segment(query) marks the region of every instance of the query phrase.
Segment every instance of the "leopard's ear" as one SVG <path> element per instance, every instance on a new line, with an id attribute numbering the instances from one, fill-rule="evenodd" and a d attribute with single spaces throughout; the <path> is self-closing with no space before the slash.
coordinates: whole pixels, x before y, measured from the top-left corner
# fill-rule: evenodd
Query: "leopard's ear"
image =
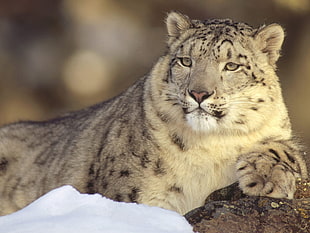
<path id="1" fill-rule="evenodd" d="M 172 12 L 168 14 L 166 21 L 167 28 L 169 39 L 170 42 L 170 38 L 173 39 L 174 39 L 178 38 L 181 34 L 192 26 L 192 23 L 188 16 L 184 15 L 180 13 L 174 12 Z"/>
<path id="2" fill-rule="evenodd" d="M 258 45 L 262 52 L 266 54 L 269 60 L 269 64 L 275 67 L 275 64 L 278 59 L 280 55 L 280 50 L 285 36 L 283 28 L 280 25 L 276 24 L 270 24 L 272 25 L 264 26 L 258 29 L 257 33 L 255 35 L 255 40 L 257 41 Z"/>

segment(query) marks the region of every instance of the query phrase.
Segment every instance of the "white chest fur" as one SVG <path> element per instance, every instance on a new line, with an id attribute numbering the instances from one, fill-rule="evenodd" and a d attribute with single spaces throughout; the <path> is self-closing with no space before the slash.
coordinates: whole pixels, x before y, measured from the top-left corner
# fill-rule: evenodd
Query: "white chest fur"
<path id="1" fill-rule="evenodd" d="M 168 162 L 170 166 L 172 177 L 169 177 L 171 183 L 175 183 L 174 185 L 178 187 L 182 190 L 181 194 L 175 204 L 180 212 L 188 211 L 189 210 L 202 205 L 209 194 L 216 190 L 226 186 L 236 181 L 235 172 L 235 162 L 238 155 L 234 147 L 225 151 L 225 155 L 221 149 L 215 147 L 208 149 L 203 149 L 193 148 L 186 152 L 180 153 L 181 152 L 175 154 L 175 161 L 170 161 Z"/>
<path id="2" fill-rule="evenodd" d="M 160 206 L 164 208 L 174 210 L 180 213 L 184 213 L 203 204 L 207 196 L 214 191 L 230 184 L 236 181 L 235 170 L 235 163 L 239 154 L 247 151 L 241 148 L 250 148 L 254 142 L 245 138 L 233 137 L 219 138 L 212 135 L 207 138 L 199 139 L 192 143 L 193 146 L 183 151 L 176 145 L 172 145 L 169 139 L 162 140 L 164 151 L 160 155 L 166 170 L 166 174 L 162 177 L 149 177 L 147 187 L 149 194 L 147 198 L 143 200 L 145 204 Z"/>

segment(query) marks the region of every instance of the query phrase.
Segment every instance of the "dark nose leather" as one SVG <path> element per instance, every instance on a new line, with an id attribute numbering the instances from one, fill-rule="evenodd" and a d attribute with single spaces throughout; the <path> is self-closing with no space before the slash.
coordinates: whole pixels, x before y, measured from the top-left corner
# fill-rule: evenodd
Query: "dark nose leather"
<path id="1" fill-rule="evenodd" d="M 202 103 L 202 102 L 213 94 L 213 92 L 201 91 L 197 92 L 194 90 L 189 90 L 189 92 L 188 90 L 189 94 L 198 104 Z"/>

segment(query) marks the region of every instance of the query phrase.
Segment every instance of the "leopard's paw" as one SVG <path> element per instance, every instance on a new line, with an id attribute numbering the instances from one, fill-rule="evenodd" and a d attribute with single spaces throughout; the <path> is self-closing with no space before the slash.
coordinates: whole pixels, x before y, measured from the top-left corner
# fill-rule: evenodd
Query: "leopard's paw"
<path id="1" fill-rule="evenodd" d="M 239 186 L 244 193 L 248 195 L 257 196 L 265 196 L 277 198 L 285 198 L 292 199 L 296 190 L 295 183 L 298 176 L 292 169 L 282 162 L 273 160 L 273 159 L 258 153 L 257 153 L 240 158 L 237 162 L 237 177 L 239 182 Z"/>

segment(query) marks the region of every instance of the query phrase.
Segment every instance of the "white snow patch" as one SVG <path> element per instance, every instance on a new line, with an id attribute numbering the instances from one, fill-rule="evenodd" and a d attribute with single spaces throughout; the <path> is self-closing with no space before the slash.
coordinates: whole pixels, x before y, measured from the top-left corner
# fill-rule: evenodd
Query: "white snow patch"
<path id="1" fill-rule="evenodd" d="M 139 204 L 115 202 L 98 194 L 82 194 L 70 186 L 63 186 L 63 187 L 53 190 L 40 198 L 23 209 L 10 215 L 0 217 L 0 233 L 96 233 L 193 233 L 192 228 L 184 217 L 175 212 L 155 207 L 151 207 Z"/>

